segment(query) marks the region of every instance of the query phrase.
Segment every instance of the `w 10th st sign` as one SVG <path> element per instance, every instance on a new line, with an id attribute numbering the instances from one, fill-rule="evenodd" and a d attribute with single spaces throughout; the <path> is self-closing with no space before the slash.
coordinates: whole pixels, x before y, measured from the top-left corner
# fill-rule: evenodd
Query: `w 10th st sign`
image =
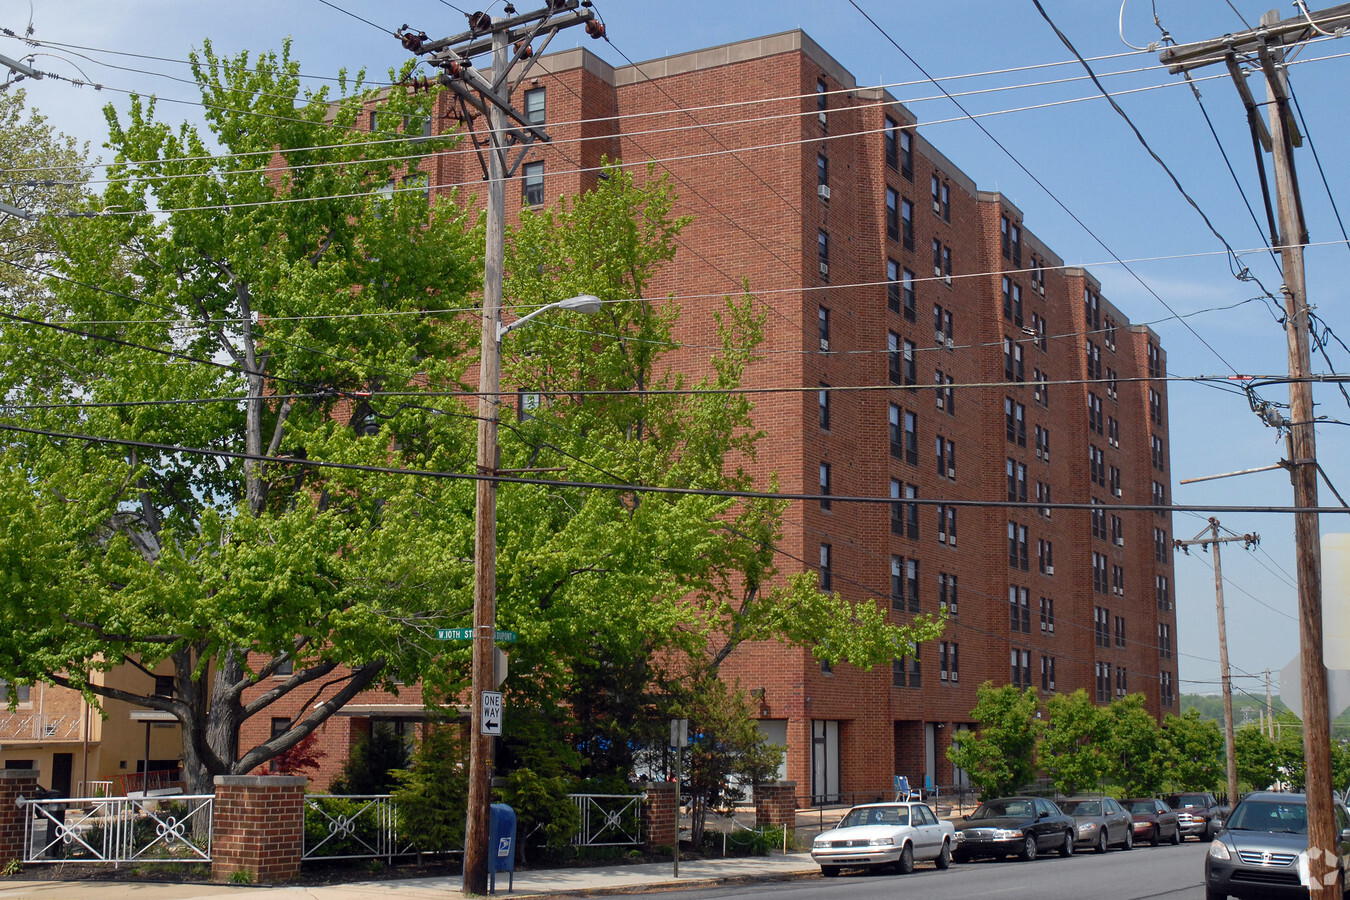
<path id="1" fill-rule="evenodd" d="M 472 628 L 443 628 L 436 631 L 436 639 L 444 641 L 471 641 L 474 636 Z M 494 642 L 503 643 L 515 643 L 518 639 L 517 632 L 499 629 L 494 632 Z"/>

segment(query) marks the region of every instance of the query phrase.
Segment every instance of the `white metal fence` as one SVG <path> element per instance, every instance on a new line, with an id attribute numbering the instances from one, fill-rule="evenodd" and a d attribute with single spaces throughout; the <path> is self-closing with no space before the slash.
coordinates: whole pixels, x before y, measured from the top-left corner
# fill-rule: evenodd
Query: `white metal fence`
<path id="1" fill-rule="evenodd" d="M 24 864 L 75 862 L 120 864 L 136 862 L 181 863 L 210 863 L 213 819 L 213 797 L 209 795 L 185 795 L 166 800 L 123 797 L 107 798 L 36 799 L 20 801 L 30 811 L 25 821 Z"/>
<path id="2" fill-rule="evenodd" d="M 400 839 L 398 810 L 389 794 L 377 795 L 306 795 L 303 860 L 375 858 L 390 860 L 397 856 L 413 855 L 416 851 L 407 840 Z"/>
<path id="3" fill-rule="evenodd" d="M 573 844 L 579 846 L 626 846 L 643 844 L 641 807 L 646 798 L 645 794 L 633 795 L 591 794 L 569 794 L 570 798 L 576 803 L 581 814 L 582 823 L 579 832 L 573 837 Z"/>

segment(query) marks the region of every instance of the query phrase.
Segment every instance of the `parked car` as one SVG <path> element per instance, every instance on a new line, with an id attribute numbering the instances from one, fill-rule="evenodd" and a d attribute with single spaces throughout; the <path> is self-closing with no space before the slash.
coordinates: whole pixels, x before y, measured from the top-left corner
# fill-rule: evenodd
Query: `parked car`
<path id="1" fill-rule="evenodd" d="M 999 857 L 1014 853 L 1024 860 L 1034 860 L 1040 853 L 1056 850 L 1065 858 L 1073 853 L 1076 828 L 1074 820 L 1062 812 L 1052 801 L 1037 797 L 1011 797 L 987 801 L 981 804 L 973 814 L 964 817 L 956 826 L 960 837 L 954 855 L 959 862 L 978 857 Z"/>
<path id="2" fill-rule="evenodd" d="M 910 873 L 918 860 L 932 860 L 938 869 L 948 869 L 958 837 L 953 823 L 939 819 L 927 804 L 915 801 L 860 805 L 848 811 L 835 829 L 824 832 L 814 840 L 811 855 L 825 877 L 837 876 L 843 867 L 875 867 L 890 866 L 902 874 Z"/>
<path id="3" fill-rule="evenodd" d="M 1246 796 L 1229 817 L 1224 831 L 1213 840 L 1205 858 L 1206 900 L 1224 900 L 1229 897 L 1258 899 L 1308 896 L 1308 889 L 1302 885 L 1299 873 L 1300 859 L 1308 848 L 1306 794 L 1259 792 Z M 1343 874 L 1350 866 L 1350 814 L 1337 799 L 1334 803 L 1338 865 Z"/>
<path id="4" fill-rule="evenodd" d="M 1100 853 L 1105 853 L 1110 846 L 1118 846 L 1125 850 L 1133 849 L 1134 833 L 1132 818 L 1114 798 L 1100 796 L 1083 796 L 1068 798 L 1060 802 L 1061 809 L 1068 815 L 1072 816 L 1076 825 L 1076 844 L 1093 848 Z"/>
<path id="5" fill-rule="evenodd" d="M 1177 813 L 1183 837 L 1193 836 L 1202 841 L 1209 841 L 1222 829 L 1224 820 L 1228 812 L 1228 807 L 1220 805 L 1212 793 L 1206 792 L 1185 792 L 1165 795 L 1162 800 Z"/>
<path id="6" fill-rule="evenodd" d="M 1148 841 L 1154 846 L 1158 846 L 1162 840 L 1167 840 L 1174 845 L 1181 843 L 1181 831 L 1177 813 L 1157 798 L 1135 798 L 1120 801 L 1122 805 L 1132 816 L 1135 842 Z"/>

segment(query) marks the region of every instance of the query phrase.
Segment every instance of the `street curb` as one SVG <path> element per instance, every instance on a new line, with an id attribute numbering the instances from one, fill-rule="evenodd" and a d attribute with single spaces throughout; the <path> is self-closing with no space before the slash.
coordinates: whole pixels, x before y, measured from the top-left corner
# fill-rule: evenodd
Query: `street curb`
<path id="1" fill-rule="evenodd" d="M 708 887 L 728 886 L 800 880 L 819 876 L 819 871 L 798 871 L 755 875 L 735 875 L 684 879 L 644 884 L 590 888 L 566 891 L 530 894 L 529 898 L 566 898 L 640 894 Z"/>

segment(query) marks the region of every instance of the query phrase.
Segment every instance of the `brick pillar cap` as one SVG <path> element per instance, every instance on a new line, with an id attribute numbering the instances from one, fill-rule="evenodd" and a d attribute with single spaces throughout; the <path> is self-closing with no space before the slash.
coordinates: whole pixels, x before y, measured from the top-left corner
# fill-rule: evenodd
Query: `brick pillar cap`
<path id="1" fill-rule="evenodd" d="M 39 773 L 38 769 L 0 769 L 0 780 L 19 780 L 29 778 L 37 779 Z"/>
<path id="2" fill-rule="evenodd" d="M 215 787 L 304 787 L 308 781 L 307 776 L 279 776 L 223 775 L 214 777 Z"/>
<path id="3" fill-rule="evenodd" d="M 797 782 L 793 781 L 778 781 L 769 786 L 778 787 L 790 787 L 794 788 L 797 786 Z"/>

